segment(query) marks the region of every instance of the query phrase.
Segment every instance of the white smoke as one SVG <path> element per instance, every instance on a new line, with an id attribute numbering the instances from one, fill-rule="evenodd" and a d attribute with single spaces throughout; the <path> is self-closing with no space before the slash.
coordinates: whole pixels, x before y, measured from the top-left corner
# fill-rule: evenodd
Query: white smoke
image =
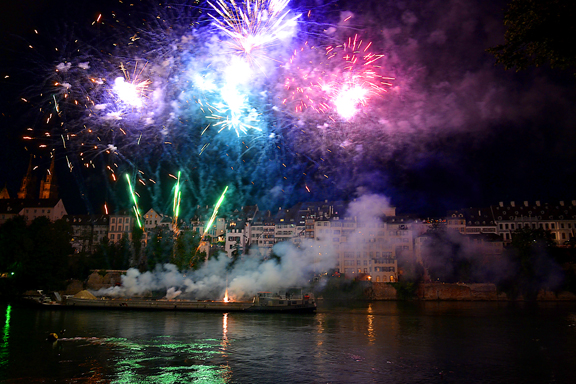
<path id="1" fill-rule="evenodd" d="M 135 269 L 129 269 L 126 275 L 122 276 L 122 286 L 103 289 L 93 293 L 97 296 L 126 296 L 143 295 L 155 291 L 165 291 L 167 298 L 181 297 L 191 299 L 209 299 L 218 300 L 223 298 L 226 290 L 232 299 L 249 298 L 260 291 L 271 291 L 292 287 L 304 287 L 309 285 L 313 276 L 337 267 L 337 251 L 331 234 L 327 232 L 317 234 L 316 239 L 303 238 L 298 246 L 289 241 L 274 244 L 273 252 L 278 258 L 263 258 L 257 248 L 239 258 L 235 263 L 223 253 L 217 257 L 209 259 L 196 271 L 179 272 L 174 264 L 158 265 L 155 271 L 142 273 Z M 375 235 L 376 223 L 391 210 L 387 198 L 378 195 L 366 194 L 349 205 L 347 215 L 368 225 L 368 230 L 358 230 L 348 235 L 348 243 L 355 244 L 366 242 Z"/>
<path id="2" fill-rule="evenodd" d="M 71 67 L 71 63 L 69 62 L 67 63 L 59 63 L 56 67 L 57 71 L 66 73 Z"/>
<path id="3" fill-rule="evenodd" d="M 238 299 L 252 297 L 256 292 L 291 287 L 302 287 L 309 284 L 313 274 L 333 268 L 336 264 L 333 249 L 328 242 L 322 243 L 307 239 L 298 247 L 290 242 L 277 243 L 274 247 L 274 253 L 281 259 L 263 259 L 258 252 L 245 255 L 232 265 L 232 261 L 224 254 L 206 261 L 198 271 L 178 272 L 176 265 L 168 264 L 157 267 L 155 271 L 142 273 L 132 267 L 122 278 L 122 285 L 93 292 L 97 296 L 142 296 L 154 291 L 166 291 L 166 297 L 170 299 L 180 295 L 190 299 L 222 299 L 227 288 L 230 297 Z"/>

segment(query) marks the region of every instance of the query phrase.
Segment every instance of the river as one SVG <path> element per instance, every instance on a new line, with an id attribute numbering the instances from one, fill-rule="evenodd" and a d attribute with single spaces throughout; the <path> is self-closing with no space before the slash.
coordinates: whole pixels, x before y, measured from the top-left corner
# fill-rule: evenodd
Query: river
<path id="1" fill-rule="evenodd" d="M 67 310 L 38 309 L 3 303 L 0 307 L 0 382 L 5 383 L 575 383 L 576 377 L 576 303 L 418 302 L 363 302 L 354 304 L 321 304 L 317 313 L 308 315 L 286 314 L 114 311 L 73 309 Z M 56 343 L 46 341 L 47 334 L 65 330 Z"/>

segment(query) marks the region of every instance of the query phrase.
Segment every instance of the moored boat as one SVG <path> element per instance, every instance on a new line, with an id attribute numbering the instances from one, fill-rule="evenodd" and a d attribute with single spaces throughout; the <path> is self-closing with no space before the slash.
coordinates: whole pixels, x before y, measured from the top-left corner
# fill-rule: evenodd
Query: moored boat
<path id="1" fill-rule="evenodd" d="M 145 310 L 165 310 L 188 311 L 247 312 L 293 312 L 300 313 L 316 311 L 316 304 L 312 294 L 297 293 L 292 290 L 284 295 L 276 294 L 269 292 L 260 292 L 250 301 L 223 301 L 201 300 L 137 298 L 113 298 L 103 297 L 97 298 L 85 290 L 74 296 L 68 297 L 62 302 L 64 307 L 71 308 L 113 309 L 126 310 L 134 309 Z"/>
<path id="2" fill-rule="evenodd" d="M 250 309 L 253 311 L 272 312 L 314 312 L 316 309 L 316 303 L 312 295 L 313 294 L 306 294 L 293 289 L 285 293 L 285 295 L 275 294 L 271 292 L 259 292 L 254 298 L 253 305 Z"/>

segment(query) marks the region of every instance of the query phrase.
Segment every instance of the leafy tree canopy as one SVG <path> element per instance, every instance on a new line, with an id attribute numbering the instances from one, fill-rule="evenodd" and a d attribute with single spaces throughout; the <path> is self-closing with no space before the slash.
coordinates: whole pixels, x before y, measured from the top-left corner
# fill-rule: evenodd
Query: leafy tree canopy
<path id="1" fill-rule="evenodd" d="M 498 63 L 504 65 L 506 69 L 515 68 L 519 70 L 534 66 L 548 64 L 552 67 L 563 69 L 576 68 L 576 46 L 573 40 L 576 35 L 576 2 L 572 0 L 511 0 L 503 22 L 507 28 L 504 37 L 506 42 L 487 50 L 495 55 Z"/>

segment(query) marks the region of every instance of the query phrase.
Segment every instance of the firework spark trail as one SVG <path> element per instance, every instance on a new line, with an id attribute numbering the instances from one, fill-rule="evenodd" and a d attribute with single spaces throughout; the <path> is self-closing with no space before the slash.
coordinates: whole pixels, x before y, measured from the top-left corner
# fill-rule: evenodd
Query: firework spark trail
<path id="1" fill-rule="evenodd" d="M 133 207 L 135 214 L 138 226 L 139 227 L 143 229 L 144 228 L 142 224 L 141 215 L 140 209 L 139 209 L 137 200 L 135 192 L 131 184 L 129 175 L 127 173 L 126 175 L 126 179 L 128 183 L 130 195 L 133 201 L 134 205 Z"/>
<path id="2" fill-rule="evenodd" d="M 173 212 L 172 230 L 176 238 L 179 233 L 179 229 L 178 222 L 180 207 L 181 198 L 180 179 L 181 173 L 179 170 L 176 184 L 174 189 L 173 208 L 172 210 Z"/>
<path id="3" fill-rule="evenodd" d="M 245 0 L 240 7 L 232 0 L 228 3 L 224 0 L 218 0 L 215 5 L 209 2 L 210 6 L 219 14 L 222 20 L 210 14 L 217 27 L 233 40 L 231 44 L 233 50 L 246 57 L 251 62 L 266 54 L 263 50 L 267 45 L 290 36 L 294 33 L 296 22 L 300 15 L 288 18 L 289 11 L 285 11 L 290 0 Z"/>
<path id="4" fill-rule="evenodd" d="M 211 217 L 206 226 L 200 238 L 201 240 L 209 230 L 211 227 L 218 213 L 219 208 L 223 201 L 226 193 L 228 189 L 228 186 L 226 186 L 223 192 L 215 206 L 214 210 Z"/>

